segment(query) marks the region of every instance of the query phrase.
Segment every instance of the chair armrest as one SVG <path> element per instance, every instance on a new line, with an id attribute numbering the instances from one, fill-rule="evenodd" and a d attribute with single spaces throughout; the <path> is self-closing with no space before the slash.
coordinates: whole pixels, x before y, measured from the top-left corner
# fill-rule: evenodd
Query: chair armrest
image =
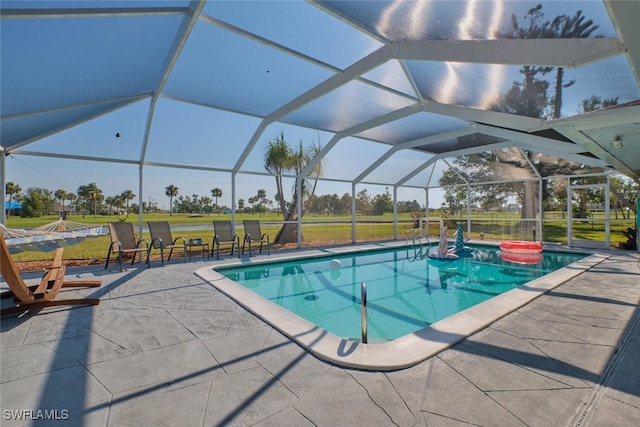
<path id="1" fill-rule="evenodd" d="M 150 242 L 146 239 L 141 239 L 136 243 L 136 247 L 140 247 L 140 244 L 144 242 L 145 244 L 145 249 L 149 249 L 150 245 Z"/>
<path id="2" fill-rule="evenodd" d="M 176 237 L 178 238 L 174 239 L 173 244 L 174 246 L 178 240 L 181 240 L 183 245 L 186 245 L 186 241 L 184 237 Z"/>

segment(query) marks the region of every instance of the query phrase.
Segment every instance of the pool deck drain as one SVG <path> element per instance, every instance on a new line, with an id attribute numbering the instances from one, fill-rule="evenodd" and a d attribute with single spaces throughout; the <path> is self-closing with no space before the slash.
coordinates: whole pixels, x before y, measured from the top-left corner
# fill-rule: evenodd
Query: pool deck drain
<path id="1" fill-rule="evenodd" d="M 150 268 L 137 264 L 120 273 L 116 267 L 69 268 L 67 277 L 103 280 L 102 289 L 66 291 L 70 297 L 101 297 L 101 304 L 95 307 L 53 308 L 22 316 L 4 317 L 0 324 L 0 411 L 68 410 L 66 425 L 132 426 L 161 425 L 460 425 L 495 426 L 574 425 L 581 418 L 581 425 L 639 425 L 640 419 L 640 338 L 629 323 L 637 314 L 640 297 L 640 273 L 636 252 L 607 253 L 608 258 L 455 345 L 409 368 L 387 372 L 373 372 L 343 368 L 321 361 L 194 275 L 194 271 L 217 263 L 199 260 L 185 264 L 179 259 Z M 2 426 L 32 425 L 32 420 L 3 419 Z M 24 274 L 29 284 L 37 282 L 42 273 Z M 589 404 L 588 416 L 581 417 Z"/>

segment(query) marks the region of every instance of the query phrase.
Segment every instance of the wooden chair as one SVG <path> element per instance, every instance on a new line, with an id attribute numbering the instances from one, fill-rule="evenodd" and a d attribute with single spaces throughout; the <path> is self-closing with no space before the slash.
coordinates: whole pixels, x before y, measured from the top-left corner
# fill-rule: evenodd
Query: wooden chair
<path id="1" fill-rule="evenodd" d="M 101 281 L 89 281 L 85 280 L 69 281 L 64 280 L 66 269 L 62 264 L 63 248 L 57 248 L 55 254 L 53 262 L 50 267 L 46 268 L 39 285 L 27 286 L 20 274 L 9 252 L 8 247 L 0 232 L 0 272 L 11 290 L 0 293 L 0 298 L 14 297 L 15 306 L 0 310 L 1 315 L 15 314 L 32 309 L 39 309 L 52 306 L 75 305 L 99 305 L 100 299 L 56 299 L 63 287 L 101 287 Z"/>
<path id="2" fill-rule="evenodd" d="M 147 256 L 146 262 L 147 267 L 151 267 L 149 257 L 151 248 L 147 240 L 141 239 L 136 242 L 134 233 L 133 224 L 128 222 L 111 222 L 109 224 L 111 243 L 108 250 L 105 266 L 105 270 L 108 266 L 109 260 L 112 252 L 117 252 L 121 272 L 123 269 L 122 263 L 124 254 L 133 254 L 132 265 L 134 264 L 137 254 L 140 254 L 140 262 L 144 252 Z M 144 242 L 144 247 L 140 246 Z"/>
<path id="3" fill-rule="evenodd" d="M 213 244 L 211 248 L 211 256 L 213 256 L 215 250 L 217 254 L 217 259 L 220 260 L 220 244 L 231 244 L 231 254 L 232 256 L 237 249 L 239 257 L 239 236 L 233 233 L 231 221 L 219 221 L 213 220 L 214 230 L 214 235 Z"/>
<path id="4" fill-rule="evenodd" d="M 164 249 L 170 249 L 169 255 L 166 261 L 170 260 L 172 253 L 175 248 L 182 248 L 184 261 L 186 263 L 187 254 L 186 251 L 186 241 L 183 236 L 173 239 L 169 223 L 166 221 L 158 221 L 156 222 L 147 222 L 151 237 L 151 248 L 160 249 L 161 257 L 161 265 L 164 266 Z M 182 243 L 177 243 L 179 241 Z"/>
<path id="5" fill-rule="evenodd" d="M 243 255 L 245 251 L 245 246 L 248 241 L 249 249 L 249 256 L 251 256 L 251 251 L 252 243 L 260 243 L 259 252 L 262 253 L 263 244 L 267 243 L 268 256 L 270 253 L 270 238 L 268 234 L 261 232 L 260 222 L 257 220 L 243 220 L 245 235 L 243 240 L 242 251 Z"/>

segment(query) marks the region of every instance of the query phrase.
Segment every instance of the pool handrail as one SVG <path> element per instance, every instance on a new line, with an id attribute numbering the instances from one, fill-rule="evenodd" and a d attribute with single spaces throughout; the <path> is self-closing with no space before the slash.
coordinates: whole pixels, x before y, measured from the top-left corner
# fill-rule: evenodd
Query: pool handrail
<path id="1" fill-rule="evenodd" d="M 367 344 L 367 303 L 367 287 L 366 282 L 363 281 L 361 284 L 361 318 L 362 340 L 362 344 Z"/>

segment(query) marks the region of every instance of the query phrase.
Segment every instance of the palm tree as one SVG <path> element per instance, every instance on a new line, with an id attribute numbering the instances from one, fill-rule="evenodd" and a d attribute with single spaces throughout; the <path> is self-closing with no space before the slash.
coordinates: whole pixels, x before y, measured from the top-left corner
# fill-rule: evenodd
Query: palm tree
<path id="1" fill-rule="evenodd" d="M 70 208 L 73 204 L 73 203 L 77 198 L 76 194 L 69 192 L 68 192 L 65 197 L 68 202 L 69 202 L 68 205 Z"/>
<path id="2" fill-rule="evenodd" d="M 97 210 L 98 202 L 103 200 L 102 191 L 98 188 L 96 183 L 91 183 L 87 185 L 80 185 L 77 191 L 79 197 L 85 201 L 93 200 L 94 216 L 97 216 Z"/>
<path id="3" fill-rule="evenodd" d="M 221 198 L 223 193 L 222 190 L 219 188 L 215 188 L 211 190 L 212 197 L 216 198 L 215 199 L 215 207 L 219 217 L 220 213 L 220 212 L 218 204 L 218 199 L 220 196 Z"/>
<path id="4" fill-rule="evenodd" d="M 177 187 L 173 185 L 170 185 L 165 188 L 165 195 L 169 197 L 170 199 L 170 216 L 172 215 L 173 207 L 173 198 L 178 196 L 178 187 Z"/>
<path id="5" fill-rule="evenodd" d="M 108 212 L 110 216 L 112 213 L 113 207 L 117 204 L 117 200 L 119 196 L 110 196 L 105 198 L 105 202 L 110 210 Z"/>
<path id="6" fill-rule="evenodd" d="M 65 205 L 64 202 L 66 199 L 67 192 L 66 191 L 62 189 L 57 189 L 54 194 L 56 198 L 58 201 L 58 203 L 62 205 L 62 211 L 66 210 L 65 209 Z"/>
<path id="7" fill-rule="evenodd" d="M 130 200 L 132 200 L 137 196 L 131 191 L 133 190 L 126 190 L 121 194 L 121 198 L 125 201 L 126 205 L 126 214 L 127 218 L 129 214 L 129 204 Z"/>
<path id="8" fill-rule="evenodd" d="M 7 182 L 5 187 L 5 191 L 9 196 L 9 201 L 8 199 L 9 205 L 8 213 L 7 217 L 9 217 L 11 212 L 11 208 L 12 200 L 15 196 L 20 194 L 22 190 L 20 186 L 11 182 Z"/>
<path id="9" fill-rule="evenodd" d="M 116 207 L 116 215 L 120 216 L 119 215 L 119 214 L 122 208 L 125 203 L 125 199 L 124 199 L 123 195 L 115 195 L 113 199 L 114 206 Z"/>
<path id="10" fill-rule="evenodd" d="M 213 206 L 211 206 L 213 201 L 212 199 L 207 196 L 205 196 L 200 199 L 200 204 L 202 207 L 201 209 L 208 214 L 213 210 Z"/>
<path id="11" fill-rule="evenodd" d="M 265 156 L 265 169 L 275 177 L 277 194 L 282 195 L 277 199 L 280 205 L 280 209 L 284 220 L 287 220 L 287 214 L 286 201 L 282 196 L 283 194 L 282 173 L 288 170 L 291 163 L 292 151 L 288 144 L 284 138 L 284 134 L 281 132 L 279 136 L 274 140 L 269 142 Z"/>
<path id="12" fill-rule="evenodd" d="M 277 193 L 275 197 L 279 204 L 284 221 L 293 221 L 297 215 L 298 198 L 304 199 L 305 195 L 313 194 L 315 190 L 315 184 L 312 188 L 306 179 L 301 180 L 302 194 L 298 194 L 297 187 L 293 189 L 293 196 L 290 210 L 287 210 L 287 204 L 284 196 L 282 178 L 283 172 L 290 172 L 296 175 L 300 174 L 304 170 L 321 148 L 319 142 L 316 146 L 314 142 L 312 149 L 305 149 L 301 141 L 297 149 L 291 148 L 284 138 L 282 131 L 279 136 L 274 140 L 269 142 L 265 156 L 264 163 L 265 169 L 275 177 Z M 297 223 L 285 223 L 274 239 L 274 243 L 289 243 L 297 240 Z M 312 173 L 315 177 L 316 181 L 322 169 L 321 160 Z"/>

